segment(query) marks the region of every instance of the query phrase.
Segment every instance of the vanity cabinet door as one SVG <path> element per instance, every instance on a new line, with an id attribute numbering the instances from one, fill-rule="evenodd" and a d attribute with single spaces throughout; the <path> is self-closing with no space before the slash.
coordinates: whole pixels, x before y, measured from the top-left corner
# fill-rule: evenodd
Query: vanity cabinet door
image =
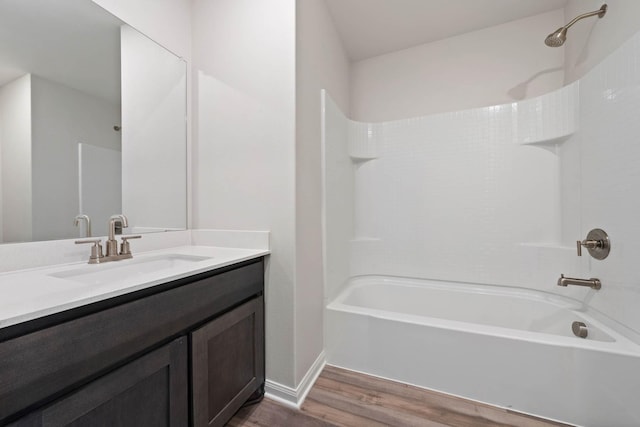
<path id="1" fill-rule="evenodd" d="M 71 426 L 76 427 L 164 427 L 180 427 L 188 425 L 188 356 L 187 337 L 182 337 L 163 347 L 149 353 L 98 379 L 45 407 L 12 424 L 11 427 Z"/>
<path id="2" fill-rule="evenodd" d="M 264 334 L 263 297 L 260 296 L 215 319 L 192 333 L 192 355 L 193 415 L 195 427 L 212 426 L 223 426 L 252 394 L 264 385 Z"/>

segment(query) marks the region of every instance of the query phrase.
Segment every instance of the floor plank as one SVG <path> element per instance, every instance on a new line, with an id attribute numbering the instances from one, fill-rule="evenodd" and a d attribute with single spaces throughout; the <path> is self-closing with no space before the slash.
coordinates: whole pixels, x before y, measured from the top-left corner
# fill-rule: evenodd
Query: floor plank
<path id="1" fill-rule="evenodd" d="M 229 427 L 287 427 L 380 427 L 384 426 L 447 427 L 552 427 L 567 426 L 566 424 L 556 423 L 504 409 L 448 395 L 331 366 L 326 366 L 309 393 L 300 412 L 265 398 L 261 403 L 241 410 L 229 423 Z"/>
<path id="2" fill-rule="evenodd" d="M 324 404 L 324 403 L 317 401 L 312 397 L 308 396 L 303 404 L 304 412 L 324 420 L 337 426 L 370 427 L 385 427 L 388 425 L 375 420 L 350 413 Z"/>
<path id="3" fill-rule="evenodd" d="M 331 379 L 366 388 L 374 387 L 383 390 L 388 393 L 404 398 L 414 400 L 423 404 L 439 406 L 446 408 L 453 409 L 457 412 L 472 416 L 480 416 L 499 424 L 503 421 L 505 410 L 500 408 L 484 405 L 479 405 L 475 402 L 469 400 L 456 398 L 449 395 L 411 386 L 403 383 L 385 380 L 377 378 L 375 384 L 371 385 L 371 377 L 355 372 L 330 366 L 326 366 L 322 374 L 324 378 Z M 533 425 L 521 427 L 535 427 Z"/>
<path id="4" fill-rule="evenodd" d="M 322 420 L 280 404 L 272 400 L 265 398 L 258 404 L 242 408 L 229 422 L 226 426 L 233 427 L 274 427 L 278 426 L 315 427 L 336 427 Z"/>
<path id="5" fill-rule="evenodd" d="M 341 383 L 353 385 L 368 390 L 375 390 L 381 393 L 393 395 L 429 407 L 448 412 L 472 417 L 470 421 L 464 417 L 454 420 L 443 420 L 453 426 L 482 426 L 486 425 L 495 426 L 514 425 L 520 427 L 568 426 L 565 424 L 552 422 L 516 412 L 429 390 L 393 381 L 383 379 L 331 366 L 326 366 L 319 379 L 329 379 Z"/>
<path id="6" fill-rule="evenodd" d="M 387 426 L 430 427 L 446 427 L 448 426 L 428 418 L 422 418 L 411 413 L 397 410 L 396 408 L 386 407 L 381 405 L 373 398 L 369 395 L 364 395 L 360 397 L 321 388 L 314 387 L 311 391 L 308 397 L 313 399 L 328 407 L 332 407 L 347 414 L 351 414 L 378 421 Z M 317 417 L 317 413 L 308 412 L 311 410 L 303 404 L 302 411 Z M 338 420 L 336 424 L 340 426 L 346 426 L 347 424 Z"/>
<path id="7" fill-rule="evenodd" d="M 395 421 L 406 423 L 400 416 L 409 415 L 417 419 L 411 422 L 412 425 L 436 425 L 449 426 L 454 425 L 462 427 L 480 427 L 495 426 L 506 427 L 506 425 L 493 422 L 476 414 L 470 415 L 459 412 L 447 405 L 438 405 L 424 399 L 414 399 L 393 394 L 379 386 L 387 384 L 377 382 L 368 387 L 362 387 L 326 378 L 320 377 L 316 383 L 317 388 L 325 390 L 344 399 L 355 400 L 354 405 L 366 405 L 371 410 L 389 413 L 393 411 L 396 415 L 385 417 L 385 421 L 391 424 Z M 430 424 L 423 421 L 429 420 Z"/>

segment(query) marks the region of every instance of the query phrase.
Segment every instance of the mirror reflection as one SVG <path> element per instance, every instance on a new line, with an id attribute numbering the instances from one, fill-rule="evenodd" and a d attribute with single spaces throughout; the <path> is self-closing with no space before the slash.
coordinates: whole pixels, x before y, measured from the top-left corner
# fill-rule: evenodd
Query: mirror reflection
<path id="1" fill-rule="evenodd" d="M 91 235 L 100 236 L 107 233 L 107 219 L 114 213 L 124 213 L 129 219 L 129 233 L 186 229 L 186 65 L 182 60 L 89 0 L 2 0 L 0 8 L 0 243 L 72 238 L 87 235 L 89 231 L 84 216 L 91 218 Z"/>

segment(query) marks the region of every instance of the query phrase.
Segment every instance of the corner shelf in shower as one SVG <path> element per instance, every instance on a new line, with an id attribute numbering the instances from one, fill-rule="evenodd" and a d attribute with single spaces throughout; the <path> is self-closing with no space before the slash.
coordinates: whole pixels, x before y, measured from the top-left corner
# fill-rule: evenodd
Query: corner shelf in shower
<path id="1" fill-rule="evenodd" d="M 548 147 L 555 146 L 565 142 L 574 134 L 572 133 L 560 136 L 542 140 L 522 141 L 518 143 L 521 145 Z"/>
<path id="2" fill-rule="evenodd" d="M 383 140 L 383 125 L 380 123 L 369 123 L 350 121 L 348 131 L 348 152 L 349 156 L 354 163 L 360 163 L 379 158 L 379 146 Z"/>
<path id="3" fill-rule="evenodd" d="M 512 104 L 515 124 L 514 129 L 514 139 L 516 143 L 523 145 L 545 145 L 562 143 L 575 133 L 579 125 L 579 82 L 577 81 L 554 91 L 534 98 L 520 101 Z"/>

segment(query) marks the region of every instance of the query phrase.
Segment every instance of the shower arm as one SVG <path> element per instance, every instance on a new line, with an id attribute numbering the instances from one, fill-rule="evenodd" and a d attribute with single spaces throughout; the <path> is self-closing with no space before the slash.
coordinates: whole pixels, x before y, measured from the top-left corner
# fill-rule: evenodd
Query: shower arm
<path id="1" fill-rule="evenodd" d="M 571 20 L 569 23 L 562 27 L 566 30 L 567 29 L 568 29 L 577 22 L 582 19 L 597 15 L 598 15 L 600 19 L 605 14 L 607 9 L 607 5 L 605 4 L 599 9 L 595 11 L 585 13 L 578 16 Z"/>

